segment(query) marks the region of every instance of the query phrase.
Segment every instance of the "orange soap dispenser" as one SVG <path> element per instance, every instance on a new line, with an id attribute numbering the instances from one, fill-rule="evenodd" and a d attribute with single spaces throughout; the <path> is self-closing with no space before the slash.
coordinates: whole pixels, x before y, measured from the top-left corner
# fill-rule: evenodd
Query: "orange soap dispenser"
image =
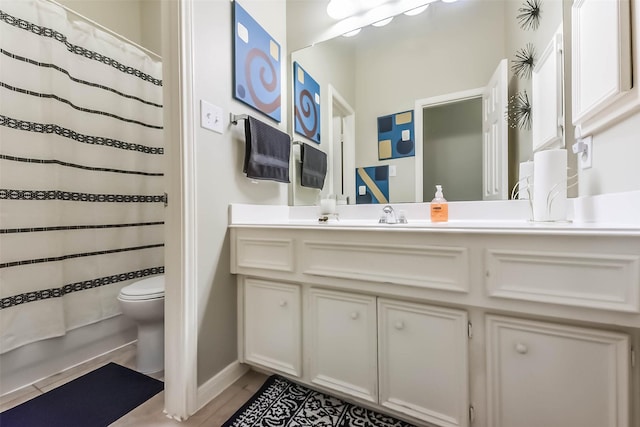
<path id="1" fill-rule="evenodd" d="M 431 201 L 430 208 L 431 222 L 448 222 L 448 204 L 445 198 L 444 198 L 441 185 L 436 185 L 436 191 L 434 199 Z"/>

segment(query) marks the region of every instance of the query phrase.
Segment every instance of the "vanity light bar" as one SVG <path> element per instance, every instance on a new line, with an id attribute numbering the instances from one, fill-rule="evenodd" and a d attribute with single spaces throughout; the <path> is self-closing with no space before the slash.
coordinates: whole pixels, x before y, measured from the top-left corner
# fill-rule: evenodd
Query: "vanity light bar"
<path id="1" fill-rule="evenodd" d="M 405 14 L 410 16 L 419 14 L 425 10 L 432 3 L 439 0 L 397 0 L 394 2 L 388 2 L 376 3 L 375 6 L 367 10 L 360 8 L 353 8 L 351 14 L 346 16 L 342 19 L 334 24 L 321 39 L 320 41 L 335 37 L 339 35 L 350 36 L 355 35 L 360 29 L 370 25 L 375 25 L 382 26 L 383 23 L 388 23 L 393 17 L 401 14 Z M 454 2 L 458 0 L 440 0 L 447 3 Z"/>

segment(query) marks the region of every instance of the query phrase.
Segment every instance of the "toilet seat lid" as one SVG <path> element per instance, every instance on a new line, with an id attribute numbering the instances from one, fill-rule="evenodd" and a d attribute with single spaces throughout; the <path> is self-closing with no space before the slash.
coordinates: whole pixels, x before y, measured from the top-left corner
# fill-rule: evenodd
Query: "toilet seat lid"
<path id="1" fill-rule="evenodd" d="M 165 283 L 164 274 L 161 274 L 134 282 L 131 284 L 122 288 L 120 292 L 120 296 L 129 299 L 151 299 L 164 297 Z"/>

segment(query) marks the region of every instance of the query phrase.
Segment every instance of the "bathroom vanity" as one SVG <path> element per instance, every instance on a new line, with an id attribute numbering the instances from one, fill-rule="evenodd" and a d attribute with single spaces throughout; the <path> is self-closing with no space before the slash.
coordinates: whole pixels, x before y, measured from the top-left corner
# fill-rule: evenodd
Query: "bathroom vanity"
<path id="1" fill-rule="evenodd" d="M 508 219 L 495 221 L 463 219 L 433 225 L 414 212 L 428 212 L 425 204 L 415 204 L 407 214 L 408 224 L 377 224 L 377 212 L 382 206 L 344 206 L 340 220 L 318 223 L 312 207 L 273 207 L 272 211 L 260 209 L 262 218 L 255 218 L 255 206 L 231 205 L 231 272 L 238 275 L 238 344 L 240 361 L 420 425 L 507 427 L 572 426 L 589 427 L 625 427 L 638 425 L 639 378 L 635 352 L 640 340 L 640 227 L 631 225 L 579 222 L 537 225 L 526 220 Z M 452 205 L 453 218 L 458 210 Z"/>

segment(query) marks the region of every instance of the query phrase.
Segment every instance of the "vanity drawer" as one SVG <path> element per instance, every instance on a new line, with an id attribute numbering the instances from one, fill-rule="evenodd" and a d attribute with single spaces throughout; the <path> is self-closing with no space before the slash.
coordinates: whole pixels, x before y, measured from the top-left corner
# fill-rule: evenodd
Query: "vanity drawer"
<path id="1" fill-rule="evenodd" d="M 488 297 L 502 298 L 585 307 L 631 313 L 640 313 L 640 297 L 639 293 L 640 273 L 640 255 L 589 252 L 571 251 L 542 251 L 513 249 L 486 249 L 485 258 L 485 280 Z"/>
<path id="2" fill-rule="evenodd" d="M 256 269 L 261 270 L 285 272 L 293 272 L 295 268 L 294 247 L 294 239 L 290 238 L 277 238 L 272 235 L 261 235 L 257 234 L 252 236 L 237 235 L 232 241 L 232 255 L 231 269 L 232 273 L 246 273 Z"/>
<path id="3" fill-rule="evenodd" d="M 373 242 L 350 242 L 309 240 L 303 242 L 302 272 L 307 275 L 395 284 L 465 293 L 469 292 L 469 256 L 467 247 L 426 245 L 384 244 Z"/>

